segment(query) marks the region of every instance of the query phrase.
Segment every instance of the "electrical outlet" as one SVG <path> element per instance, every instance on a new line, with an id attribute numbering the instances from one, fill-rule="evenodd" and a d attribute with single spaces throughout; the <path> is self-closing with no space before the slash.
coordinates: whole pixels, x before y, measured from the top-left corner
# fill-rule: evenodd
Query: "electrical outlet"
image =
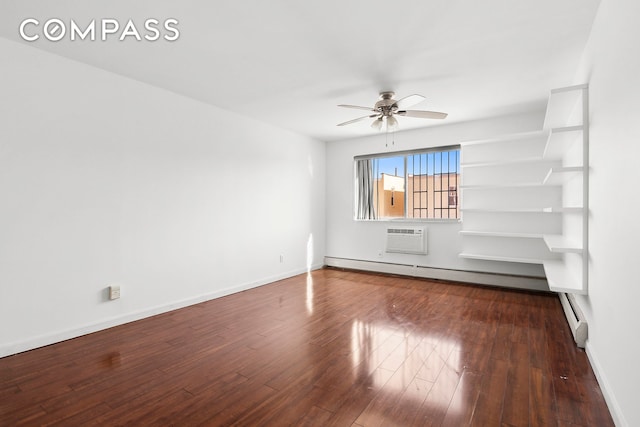
<path id="1" fill-rule="evenodd" d="M 283 263 L 284 261 L 284 255 L 281 254 L 280 257 L 280 263 Z"/>
<path id="2" fill-rule="evenodd" d="M 112 300 L 119 299 L 121 295 L 120 285 L 111 285 L 109 288 L 109 296 L 110 300 Z"/>

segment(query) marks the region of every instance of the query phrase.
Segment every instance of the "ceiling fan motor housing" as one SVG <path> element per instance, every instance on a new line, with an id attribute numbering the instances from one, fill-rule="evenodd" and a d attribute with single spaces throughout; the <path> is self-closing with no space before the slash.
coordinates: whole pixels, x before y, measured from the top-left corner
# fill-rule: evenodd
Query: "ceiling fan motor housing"
<path id="1" fill-rule="evenodd" d="M 395 93 L 390 91 L 385 92 L 380 92 L 380 100 L 375 103 L 374 109 L 380 112 L 384 116 L 390 116 L 396 112 L 398 108 L 396 104 L 398 102 L 393 99 Z"/>

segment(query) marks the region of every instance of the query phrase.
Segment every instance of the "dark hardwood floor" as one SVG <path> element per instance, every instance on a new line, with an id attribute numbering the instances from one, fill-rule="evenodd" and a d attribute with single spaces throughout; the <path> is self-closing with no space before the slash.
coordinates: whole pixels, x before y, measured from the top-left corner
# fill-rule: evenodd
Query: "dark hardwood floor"
<path id="1" fill-rule="evenodd" d="M 613 423 L 585 353 L 574 345 L 557 296 L 325 269 L 279 282 L 57 344 L 0 359 L 0 426 L 47 425 L 221 426 L 225 425 L 387 426 L 609 426 Z"/>

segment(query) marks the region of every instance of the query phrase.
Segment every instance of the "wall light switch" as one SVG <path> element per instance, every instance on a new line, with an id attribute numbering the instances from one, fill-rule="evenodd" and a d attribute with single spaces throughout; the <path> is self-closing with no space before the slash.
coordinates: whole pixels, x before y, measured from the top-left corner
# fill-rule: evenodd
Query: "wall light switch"
<path id="1" fill-rule="evenodd" d="M 112 300 L 119 299 L 121 295 L 120 286 L 118 285 L 113 285 L 109 287 L 109 296 L 110 300 Z"/>

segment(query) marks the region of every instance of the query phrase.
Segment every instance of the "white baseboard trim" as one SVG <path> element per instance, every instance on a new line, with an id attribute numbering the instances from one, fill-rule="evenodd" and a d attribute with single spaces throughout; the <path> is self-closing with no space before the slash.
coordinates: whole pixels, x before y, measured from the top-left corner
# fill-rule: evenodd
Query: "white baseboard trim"
<path id="1" fill-rule="evenodd" d="M 468 283 L 494 286 L 537 291 L 549 291 L 549 287 L 545 278 L 527 277 L 492 273 L 436 268 L 411 265 L 387 263 L 332 257 L 325 257 L 325 262 L 326 266 L 341 268 L 408 276 Z"/>
<path id="2" fill-rule="evenodd" d="M 301 274 L 306 273 L 309 269 L 303 268 L 268 277 L 255 281 L 245 283 L 235 286 L 217 290 L 214 292 L 203 294 L 178 301 L 141 310 L 87 324 L 82 326 L 29 338 L 18 342 L 0 344 L 0 358 L 56 343 L 120 325 L 203 302 L 261 286 Z M 323 265 L 312 265 L 311 270 L 321 269 Z"/>
<path id="3" fill-rule="evenodd" d="M 628 427 L 629 425 L 624 416 L 616 398 L 606 377 L 599 361 L 592 349 L 588 339 L 585 346 L 585 350 L 606 402 L 615 425 L 619 427 Z"/>

